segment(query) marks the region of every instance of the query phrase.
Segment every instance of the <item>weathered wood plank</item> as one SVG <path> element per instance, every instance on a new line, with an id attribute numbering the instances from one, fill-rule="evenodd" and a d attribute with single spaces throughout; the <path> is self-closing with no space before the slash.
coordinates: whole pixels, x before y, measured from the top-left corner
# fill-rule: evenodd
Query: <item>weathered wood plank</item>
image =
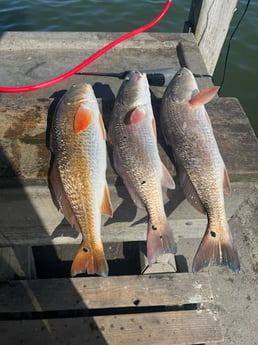
<path id="1" fill-rule="evenodd" d="M 254 132 L 238 100 L 233 98 L 217 98 L 206 105 L 206 108 L 213 124 L 214 132 L 222 155 L 231 178 L 231 180 L 240 180 L 245 176 L 245 181 L 252 180 L 257 180 L 258 176 L 258 142 Z"/>
<path id="2" fill-rule="evenodd" d="M 129 307 L 134 308 L 160 306 L 169 306 L 209 302 L 213 302 L 213 298 L 208 273 L 195 274 L 189 273 L 182 273 L 180 274 L 163 274 L 132 276 L 123 276 L 102 278 L 100 277 L 70 278 L 37 280 L 27 280 L 13 281 L 9 283 L 1 283 L 0 288 L 0 313 L 12 313 L 76 310 L 103 308 L 114 308 Z"/>
<path id="3" fill-rule="evenodd" d="M 57 210 L 53 202 L 48 188 L 45 184 L 41 186 L 27 186 L 23 188 L 13 189 L 1 189 L 0 198 L 0 208 L 1 212 L 0 223 L 0 246 L 29 245 L 79 244 L 81 241 L 81 236 L 65 222 L 62 213 Z M 104 242 L 146 241 L 147 221 L 146 212 L 140 209 L 136 209 L 124 187 L 109 186 L 114 212 L 113 218 L 102 217 L 102 238 Z M 177 189 L 174 191 L 170 191 L 168 196 L 166 190 L 163 190 L 164 203 L 170 224 L 173 229 L 176 239 L 191 238 L 201 238 L 205 230 L 207 222 L 207 218 L 195 210 L 184 198 L 181 191 Z M 226 198 L 226 210 L 227 218 L 230 219 L 237 211 L 240 206 L 254 190 L 253 184 L 243 183 L 232 183 L 232 195 Z"/>
<path id="4" fill-rule="evenodd" d="M 231 20 L 237 4 L 237 0 L 225 1 L 221 2 L 220 0 L 208 0 L 204 1 L 198 0 L 192 0 L 191 11 L 190 11 L 187 31 L 191 30 L 194 34 L 208 70 L 210 74 L 213 74 L 219 56 L 230 25 Z"/>
<path id="5" fill-rule="evenodd" d="M 102 316 L 59 319 L 41 320 L 0 321 L 0 325 L 1 341 L 6 345 L 22 344 L 39 345 L 47 344 L 50 345 L 76 345 L 84 343 L 91 345 L 132 345 L 136 344 L 147 345 L 183 345 L 222 342 L 223 338 L 217 313 L 211 310 L 200 310 L 198 311 L 184 311 L 157 313 Z"/>
<path id="6" fill-rule="evenodd" d="M 50 153 L 46 146 L 48 135 L 49 125 L 56 102 L 67 88 L 72 84 L 85 80 L 95 86 L 94 90 L 101 103 L 105 124 L 108 125 L 114 98 L 120 85 L 121 81 L 114 78 L 92 77 L 85 78 L 77 75 L 59 84 L 46 89 L 23 94 L 0 94 L 0 175 L 1 179 L 15 177 L 26 179 L 39 179 L 46 178 L 50 161 Z M 6 65 L 3 70 L 10 72 L 1 74 L 1 82 L 6 85 L 11 81 L 10 74 L 15 73 L 17 83 L 25 84 L 40 82 L 43 74 L 45 79 L 54 77 L 53 73 L 59 74 L 68 69 L 69 65 L 62 66 L 58 64 L 57 54 L 71 54 L 72 58 L 67 58 L 73 67 L 77 58 L 79 63 L 85 55 L 89 55 L 109 41 L 115 38 L 116 34 L 86 33 L 75 34 L 68 32 L 66 43 L 58 39 L 58 33 L 50 33 L 43 35 L 28 32 L 24 41 L 24 34 L 14 34 L 8 33 L 1 38 L 1 52 Z M 146 33 L 135 38 L 109 52 L 105 59 L 96 60 L 91 68 L 97 71 L 111 71 L 117 65 L 120 70 L 139 69 L 153 69 L 163 67 L 176 67 L 185 66 L 191 69 L 194 73 L 207 74 L 206 68 L 194 37 L 192 34 L 154 34 Z M 257 167 L 252 159 L 247 166 L 241 165 L 241 159 L 236 159 L 226 143 L 235 141 L 230 131 L 225 132 L 220 125 L 221 135 L 217 138 L 223 157 L 227 158 L 229 164 L 228 168 L 232 175 L 236 174 L 244 177 L 249 174 L 257 176 Z M 221 120 L 228 114 L 228 107 L 236 110 L 230 121 L 233 127 L 245 118 L 245 114 L 236 99 L 223 99 L 216 100 L 215 106 L 209 108 L 210 116 L 219 111 Z M 257 141 L 250 135 L 250 126 L 247 122 L 241 133 L 241 137 L 245 142 L 245 148 L 252 147 L 257 152 Z M 211 78 L 198 78 L 200 89 L 211 85 Z M 151 87 L 156 97 L 160 98 L 165 90 L 161 87 Z M 20 51 L 19 60 L 12 64 L 12 51 Z M 114 180 L 116 175 L 109 164 L 107 176 Z M 47 39 L 48 55 L 42 49 L 46 46 L 42 42 Z M 162 157 L 166 164 L 170 162 L 168 158 L 163 152 Z M 28 59 L 32 54 L 34 59 Z M 140 53 L 142 59 L 138 59 Z M 92 40 L 95 35 L 96 41 Z M 25 60 L 28 65 L 24 65 Z M 51 69 L 46 67 L 51 65 Z"/>
<path id="7" fill-rule="evenodd" d="M 4 281 L 12 279 L 16 279 L 17 277 L 31 279 L 36 279 L 37 276 L 34 261 L 32 250 L 31 246 L 19 246 L 14 248 L 12 247 L 0 247 L 0 281 Z"/>

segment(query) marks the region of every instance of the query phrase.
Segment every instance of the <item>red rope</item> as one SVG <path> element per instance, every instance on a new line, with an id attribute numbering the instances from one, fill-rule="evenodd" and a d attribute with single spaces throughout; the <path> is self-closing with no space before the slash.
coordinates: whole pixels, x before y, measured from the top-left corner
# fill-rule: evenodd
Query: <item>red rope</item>
<path id="1" fill-rule="evenodd" d="M 80 64 L 69 71 L 57 77 L 47 81 L 32 85 L 20 87 L 0 87 L 0 92 L 9 92 L 11 93 L 32 91 L 47 87 L 62 81 L 70 77 L 84 68 L 90 64 L 108 51 L 115 46 L 124 41 L 134 36 L 151 28 L 157 24 L 164 16 L 168 10 L 172 2 L 171 0 L 167 0 L 166 4 L 158 16 L 153 20 L 149 23 L 143 26 L 121 36 L 116 39 L 102 48 Z"/>

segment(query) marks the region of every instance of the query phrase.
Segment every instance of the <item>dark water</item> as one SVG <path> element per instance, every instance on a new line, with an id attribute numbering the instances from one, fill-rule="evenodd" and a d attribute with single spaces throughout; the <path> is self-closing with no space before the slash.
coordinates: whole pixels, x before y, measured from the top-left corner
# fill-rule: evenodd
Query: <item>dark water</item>
<path id="1" fill-rule="evenodd" d="M 1 0 L 0 9 L 0 31 L 98 31 L 127 32 L 147 23 L 157 15 L 165 4 L 165 0 L 141 1 L 132 0 L 128 1 L 116 0 L 111 1 L 97 0 L 27 0 Z M 220 96 L 238 97 L 258 137 L 258 118 L 257 114 L 258 104 L 258 89 L 257 85 L 258 75 L 257 63 L 258 57 L 258 0 L 252 0 L 245 17 L 231 42 L 231 46 L 224 84 L 220 92 Z M 184 23 L 188 17 L 191 0 L 174 0 L 166 17 L 151 31 L 156 32 L 182 32 Z M 220 85 L 222 78 L 222 73 L 225 61 L 225 54 L 228 41 L 227 37 L 214 74 L 214 81 L 216 85 Z M 234 15 L 228 35 L 230 36 L 244 9 L 247 0 L 239 0 L 237 10 Z"/>

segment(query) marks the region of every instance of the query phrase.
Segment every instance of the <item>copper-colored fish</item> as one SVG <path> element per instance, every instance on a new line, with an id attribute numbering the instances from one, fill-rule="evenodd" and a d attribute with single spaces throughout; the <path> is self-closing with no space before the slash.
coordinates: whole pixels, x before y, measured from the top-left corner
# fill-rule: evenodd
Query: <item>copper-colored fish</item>
<path id="1" fill-rule="evenodd" d="M 227 222 L 225 212 L 223 190 L 226 194 L 230 194 L 230 184 L 228 174 L 218 148 L 213 132 L 210 120 L 204 106 L 217 92 L 218 87 L 210 87 L 200 92 L 195 79 L 191 71 L 186 68 L 181 68 L 174 77 L 168 86 L 163 96 L 161 107 L 161 114 L 160 119 L 163 133 L 166 141 L 172 148 L 176 161 L 180 183 L 189 202 L 200 211 L 207 214 L 208 220 L 207 228 L 193 262 L 193 271 L 197 271 L 206 266 L 211 265 L 219 265 L 226 266 L 235 271 L 239 271 L 240 265 L 238 254 L 233 242 L 232 236 Z"/>
<path id="2" fill-rule="evenodd" d="M 146 75 L 137 71 L 133 71 L 128 73 L 123 82 L 116 98 L 112 118 L 109 129 L 109 138 L 113 148 L 114 167 L 122 178 L 133 200 L 137 206 L 146 208 L 149 216 L 149 220 L 147 238 L 147 253 L 149 264 L 153 263 L 160 254 L 167 252 L 176 253 L 176 246 L 171 229 L 168 223 L 164 208 L 162 196 L 161 184 L 169 188 L 174 188 L 174 181 L 160 159 L 157 146 L 156 129 L 151 102 L 149 87 Z"/>
<path id="3" fill-rule="evenodd" d="M 53 121 L 51 136 L 51 148 L 54 154 L 54 160 L 52 170 L 50 174 L 50 180 L 61 208 L 67 220 L 79 231 L 81 231 L 83 238 L 80 248 L 73 262 L 71 269 L 72 276 L 86 272 L 90 274 L 98 274 L 104 276 L 108 276 L 108 268 L 103 249 L 103 245 L 101 239 L 101 213 L 112 215 L 112 209 L 105 175 L 106 171 L 106 135 L 102 117 L 99 111 L 99 107 L 92 88 L 89 84 L 74 85 L 70 90 L 68 90 L 65 94 L 58 105 Z"/>

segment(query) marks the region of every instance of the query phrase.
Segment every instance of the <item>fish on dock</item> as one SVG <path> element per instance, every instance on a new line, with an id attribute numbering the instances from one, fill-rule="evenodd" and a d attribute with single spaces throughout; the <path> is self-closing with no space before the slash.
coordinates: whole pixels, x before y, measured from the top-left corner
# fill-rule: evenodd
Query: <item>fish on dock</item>
<path id="1" fill-rule="evenodd" d="M 74 276 L 81 273 L 96 274 L 103 276 L 108 276 L 108 266 L 106 261 L 101 238 L 101 214 L 112 215 L 112 208 L 106 178 L 106 132 L 94 92 L 90 84 L 83 83 L 71 87 L 60 100 L 54 115 L 51 132 L 50 148 L 54 155 L 53 165 L 49 176 L 50 182 L 64 216 L 73 227 L 82 233 L 82 242 L 71 266 L 71 275 Z"/>
<path id="2" fill-rule="evenodd" d="M 199 91 L 196 81 L 191 71 L 183 66 L 176 74 L 166 89 L 162 98 L 161 106 L 160 119 L 162 131 L 166 142 L 172 149 L 175 160 L 179 182 L 183 190 L 188 201 L 198 210 L 207 215 L 208 221 L 206 230 L 193 261 L 193 271 L 196 272 L 207 266 L 212 265 L 226 266 L 234 271 L 240 271 L 240 263 L 239 258 L 226 217 L 224 203 L 224 194 L 230 194 L 231 189 L 228 174 L 217 144 L 209 117 L 204 106 L 204 104 L 210 101 L 215 95 L 219 88 L 215 86 Z"/>
<path id="3" fill-rule="evenodd" d="M 176 245 L 171 228 L 168 222 L 164 209 L 161 185 L 171 189 L 175 187 L 173 179 L 166 168 L 161 161 L 158 150 L 157 141 L 156 126 L 151 103 L 151 99 L 148 81 L 145 73 L 141 73 L 138 71 L 129 71 L 124 80 L 118 92 L 113 109 L 113 113 L 108 132 L 108 140 L 112 146 L 114 168 L 121 177 L 130 195 L 136 206 L 146 209 L 149 220 L 147 232 L 147 255 L 149 264 L 154 263 L 159 255 L 169 252 L 176 253 Z"/>

